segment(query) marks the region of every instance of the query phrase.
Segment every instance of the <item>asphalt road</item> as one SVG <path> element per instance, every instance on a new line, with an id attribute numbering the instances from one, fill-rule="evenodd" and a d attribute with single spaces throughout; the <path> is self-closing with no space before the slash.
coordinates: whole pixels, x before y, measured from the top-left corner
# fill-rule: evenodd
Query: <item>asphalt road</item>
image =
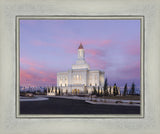
<path id="1" fill-rule="evenodd" d="M 108 105 L 98 105 L 86 103 L 84 100 L 75 100 L 69 99 L 53 98 L 49 98 L 49 100 L 41 101 L 32 101 L 20 102 L 20 114 L 140 114 L 140 107 L 138 106 L 126 106 Z"/>

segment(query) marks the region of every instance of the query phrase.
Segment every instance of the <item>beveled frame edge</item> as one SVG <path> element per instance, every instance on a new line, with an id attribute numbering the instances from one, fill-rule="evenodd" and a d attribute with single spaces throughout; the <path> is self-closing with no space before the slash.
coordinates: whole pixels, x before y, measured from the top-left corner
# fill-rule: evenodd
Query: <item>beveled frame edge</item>
<path id="1" fill-rule="evenodd" d="M 16 59 L 15 64 L 15 70 L 16 74 L 15 79 L 15 90 L 16 88 L 15 95 L 15 114 L 16 118 L 32 119 L 37 118 L 55 119 L 60 118 L 66 119 L 70 118 L 74 119 L 78 118 L 87 119 L 111 119 L 111 118 L 115 119 L 119 118 L 128 119 L 132 118 L 133 119 L 143 119 L 145 116 L 145 90 L 145 43 L 145 23 L 144 18 L 146 18 L 142 15 L 101 15 L 103 16 L 95 15 L 87 15 L 89 16 L 83 15 L 47 15 L 43 16 L 37 15 L 17 15 L 15 21 L 15 55 Z M 141 64 L 140 70 L 141 78 L 141 82 L 140 86 L 141 88 L 140 90 L 141 94 L 140 101 L 141 99 L 140 110 L 140 114 L 137 115 L 133 114 L 123 114 L 125 115 L 119 114 L 105 114 L 97 115 L 93 114 L 85 115 L 87 114 L 81 115 L 55 115 L 39 115 L 41 114 L 35 115 L 20 115 L 19 97 L 20 77 L 20 44 L 19 40 L 20 34 L 19 21 L 22 20 L 30 20 L 28 19 L 36 20 L 40 19 L 53 20 L 70 20 L 74 19 L 74 20 L 78 19 L 89 20 L 87 19 L 93 20 L 97 19 L 98 20 L 102 19 L 109 20 L 123 20 L 121 19 L 128 20 L 140 20 L 140 26 L 141 24 L 140 31 L 140 45 L 140 66 Z"/>

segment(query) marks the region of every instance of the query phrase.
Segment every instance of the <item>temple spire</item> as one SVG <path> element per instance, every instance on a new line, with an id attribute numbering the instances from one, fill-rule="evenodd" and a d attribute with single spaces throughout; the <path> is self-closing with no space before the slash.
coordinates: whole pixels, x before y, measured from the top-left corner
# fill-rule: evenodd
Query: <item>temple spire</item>
<path id="1" fill-rule="evenodd" d="M 84 49 L 82 43 L 80 43 L 80 45 L 78 49 Z"/>

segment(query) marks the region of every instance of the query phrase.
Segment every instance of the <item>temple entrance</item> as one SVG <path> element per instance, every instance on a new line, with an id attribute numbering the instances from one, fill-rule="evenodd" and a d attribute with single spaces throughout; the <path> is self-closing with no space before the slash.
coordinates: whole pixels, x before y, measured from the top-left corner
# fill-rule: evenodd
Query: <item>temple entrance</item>
<path id="1" fill-rule="evenodd" d="M 72 89 L 72 95 L 78 95 L 80 91 L 79 89 Z"/>
<path id="2" fill-rule="evenodd" d="M 84 86 L 84 94 L 88 94 L 88 90 L 86 86 Z"/>
<path id="3" fill-rule="evenodd" d="M 66 88 L 66 96 L 68 94 L 68 90 Z"/>

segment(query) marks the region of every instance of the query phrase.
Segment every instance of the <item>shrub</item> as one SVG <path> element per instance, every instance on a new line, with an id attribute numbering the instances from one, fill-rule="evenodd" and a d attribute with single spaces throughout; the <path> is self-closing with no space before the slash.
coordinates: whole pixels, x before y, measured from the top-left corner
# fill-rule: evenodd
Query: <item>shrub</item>
<path id="1" fill-rule="evenodd" d="M 121 101 L 117 101 L 114 103 L 124 103 Z"/>

